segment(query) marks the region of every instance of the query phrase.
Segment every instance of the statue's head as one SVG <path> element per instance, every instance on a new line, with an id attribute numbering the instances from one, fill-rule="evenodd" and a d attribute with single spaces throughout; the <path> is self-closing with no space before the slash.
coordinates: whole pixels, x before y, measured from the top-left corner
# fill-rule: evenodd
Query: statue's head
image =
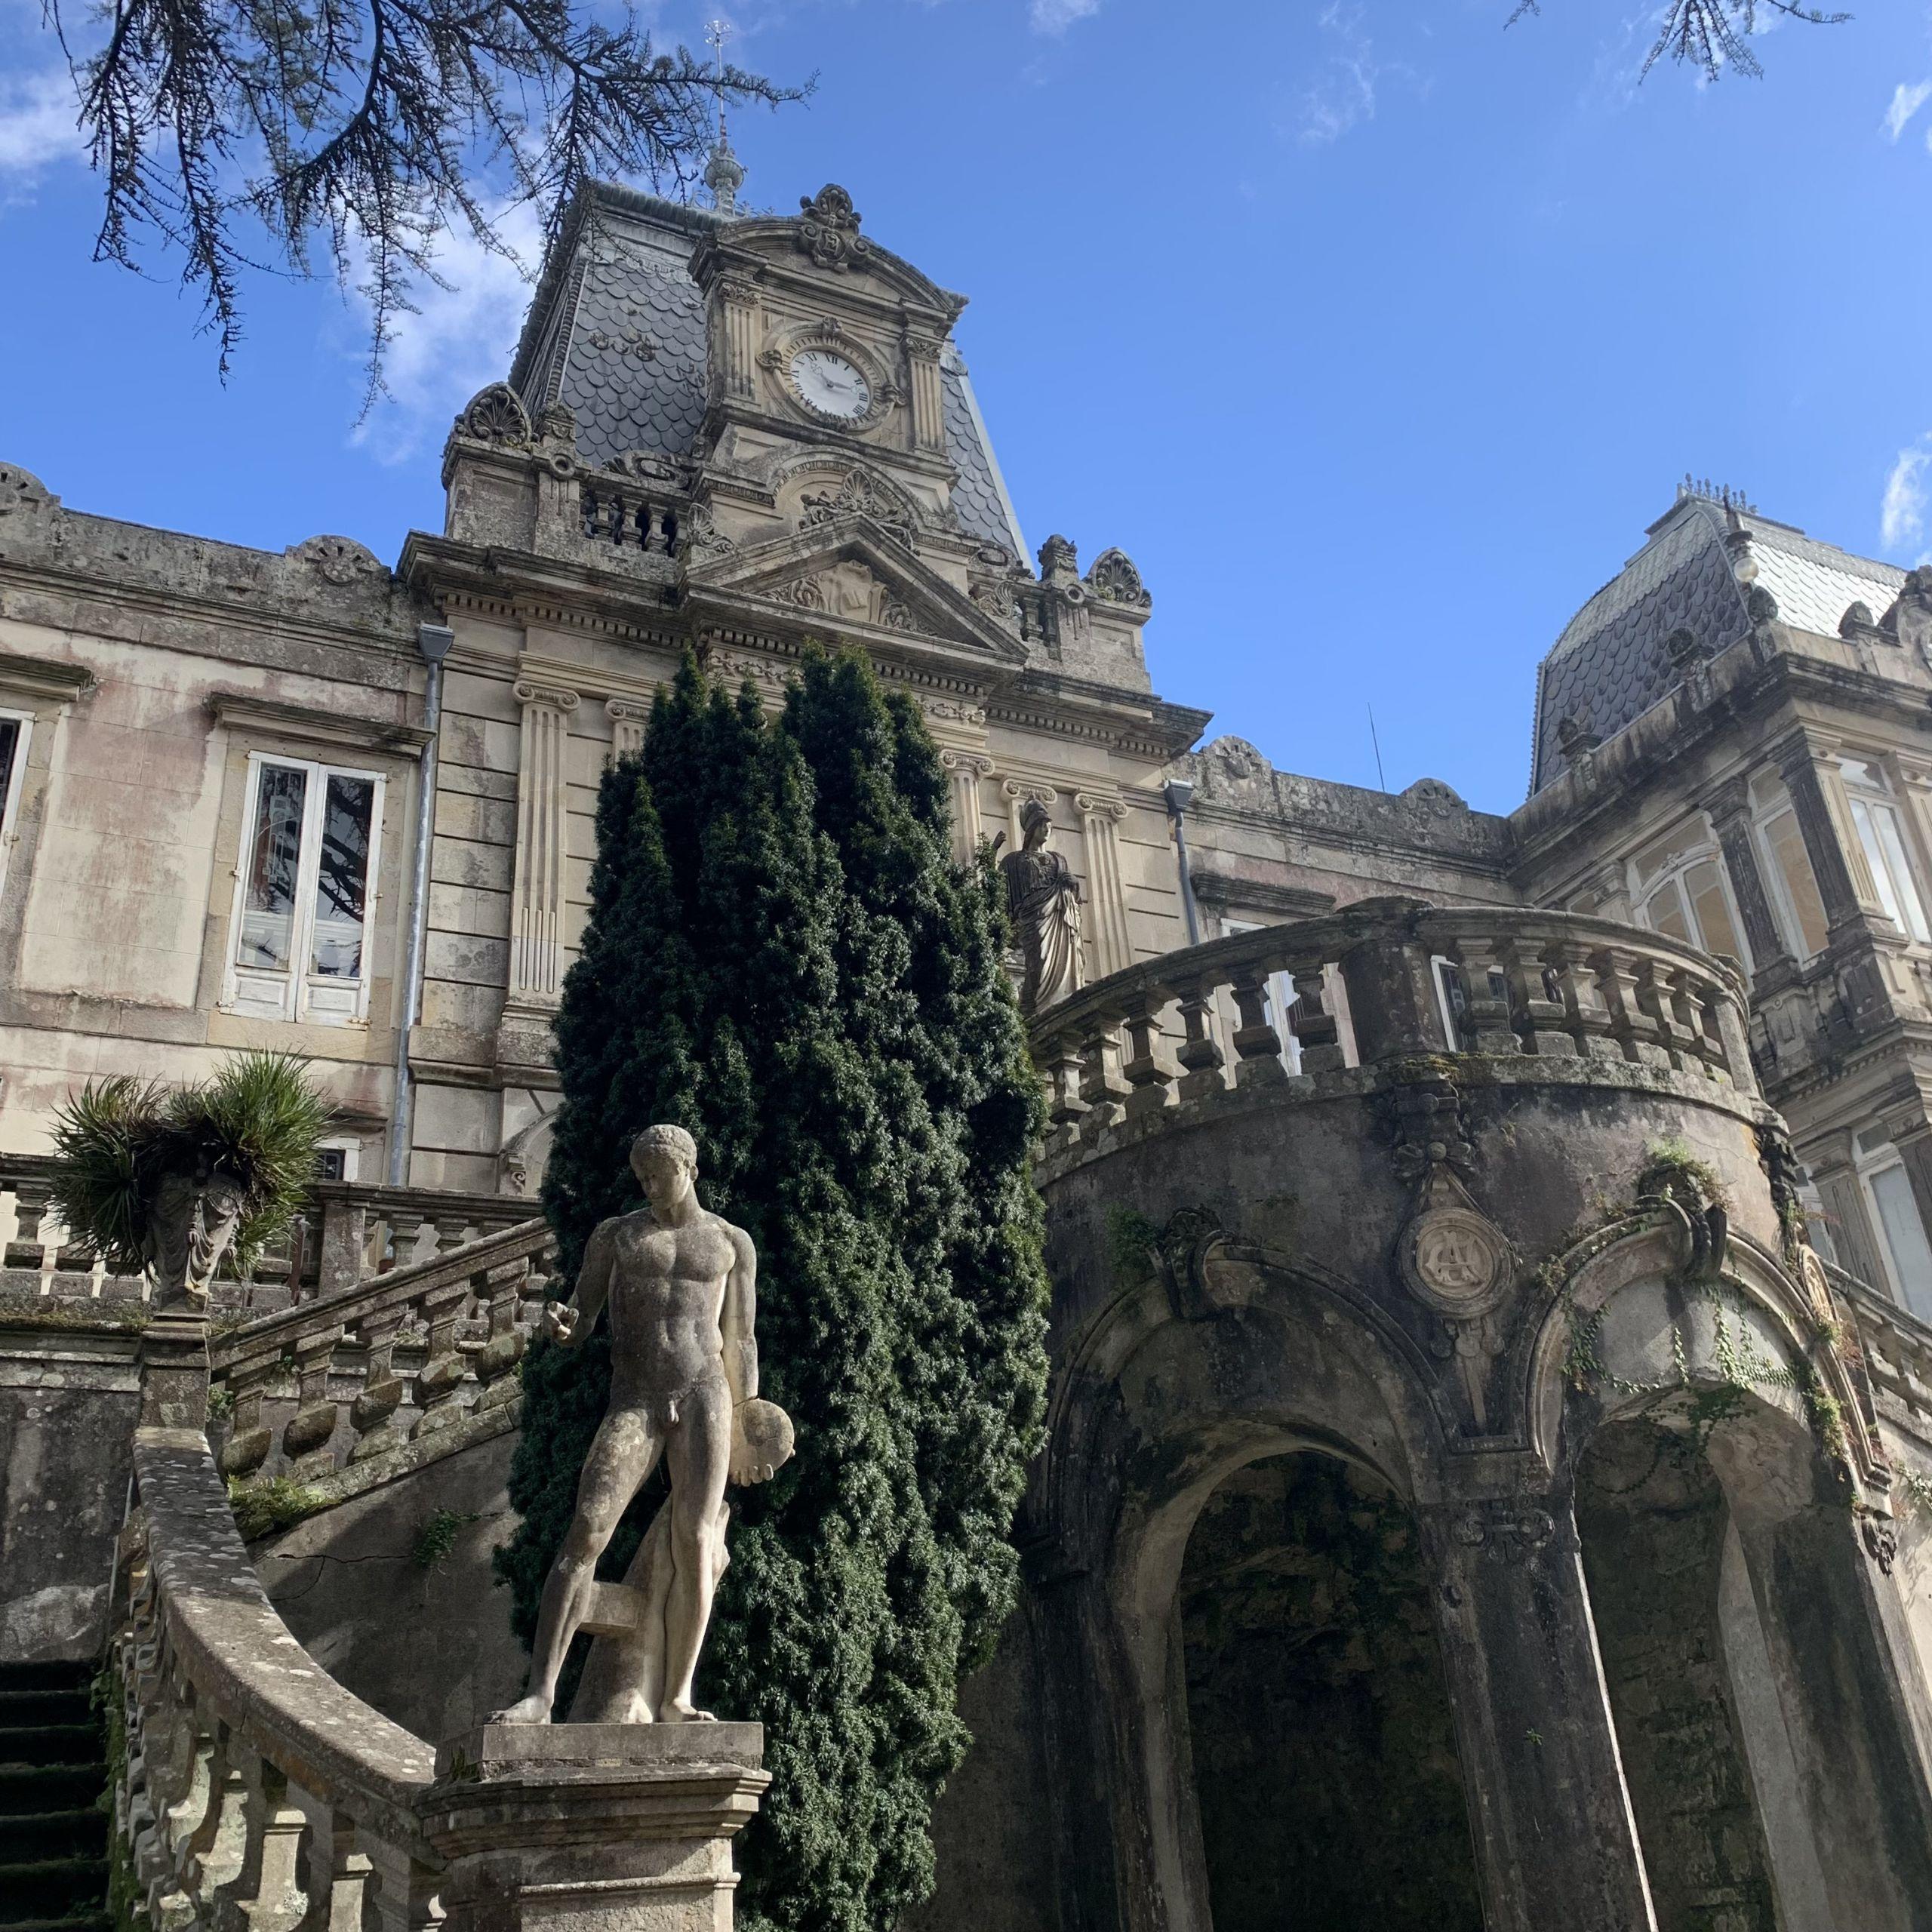
<path id="1" fill-rule="evenodd" d="M 685 1130 L 673 1124 L 660 1124 L 648 1128 L 635 1139 L 630 1151 L 630 1164 L 653 1209 L 660 1211 L 674 1205 L 693 1188 L 697 1171 L 697 1149 L 694 1139 Z"/>
<path id="2" fill-rule="evenodd" d="M 1028 798 L 1021 808 L 1020 821 L 1024 848 L 1029 850 L 1037 850 L 1044 844 L 1051 828 L 1050 815 L 1045 805 L 1036 798 Z"/>

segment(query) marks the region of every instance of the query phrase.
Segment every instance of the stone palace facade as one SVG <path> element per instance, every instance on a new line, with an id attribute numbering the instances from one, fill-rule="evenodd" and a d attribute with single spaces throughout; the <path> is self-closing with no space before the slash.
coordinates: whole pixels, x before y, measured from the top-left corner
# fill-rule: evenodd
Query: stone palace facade
<path id="1" fill-rule="evenodd" d="M 1390 795 L 1289 774 L 1149 685 L 1149 589 L 1124 550 L 1023 540 L 952 331 L 965 303 L 872 238 L 836 186 L 786 217 L 727 216 L 603 186 L 582 195 L 539 287 L 512 367 L 463 410 L 446 446 L 442 531 L 409 533 L 393 563 L 328 535 L 272 555 L 89 515 L 21 467 L 0 467 L 0 1232 L 7 1232 L 0 1426 L 17 1472 L 0 1533 L 0 1662 L 92 1655 L 127 1614 L 112 1556 L 128 1490 L 186 1479 L 129 1448 L 140 1373 L 133 1330 L 85 1314 L 137 1291 L 72 1266 L 39 1208 L 54 1109 L 90 1075 L 190 1078 L 244 1046 L 306 1055 L 342 1120 L 306 1235 L 214 1354 L 228 1474 L 295 1473 L 338 1505 L 252 1552 L 274 1615 L 388 1724 L 439 1742 L 515 1684 L 482 1529 L 457 1550 L 478 1588 L 402 1635 L 331 1557 L 442 1508 L 487 1519 L 515 1423 L 512 1363 L 546 1250 L 531 1219 L 555 1096 L 549 1029 L 585 912 L 595 789 L 685 651 L 777 700 L 808 641 L 854 646 L 922 706 L 949 774 L 961 856 L 1041 806 L 1081 894 L 1078 984 L 1032 1017 L 1055 1123 L 1041 1155 L 1055 1292 L 1052 1438 L 1025 1514 L 1027 1607 L 967 1704 L 980 1743 L 941 1810 L 941 1885 L 928 1922 L 1021 1932 L 1278 1925 L 1291 1898 L 1341 1924 L 1880 1931 L 1932 1926 L 1932 1546 L 1918 1515 L 1932 1463 L 1932 577 L 1850 555 L 1708 487 L 1684 485 L 1540 669 L 1528 800 L 1492 817 L 1433 778 Z M 300 1783 L 293 1719 L 250 1747 Z M 75 1505 L 57 1531 L 35 1512 L 66 1485 Z M 155 1487 L 145 1535 L 184 1518 Z"/>

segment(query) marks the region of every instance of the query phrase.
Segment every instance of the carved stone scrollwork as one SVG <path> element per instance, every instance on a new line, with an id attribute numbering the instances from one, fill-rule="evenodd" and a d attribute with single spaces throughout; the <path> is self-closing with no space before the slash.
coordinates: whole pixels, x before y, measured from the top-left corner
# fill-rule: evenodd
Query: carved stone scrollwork
<path id="1" fill-rule="evenodd" d="M 1892 1575 L 1899 1548 L 1896 1533 L 1890 1523 L 1867 1512 L 1860 1517 L 1861 1538 L 1866 1554 L 1884 1576 Z"/>
<path id="2" fill-rule="evenodd" d="M 815 197 L 801 197 L 801 217 L 796 234 L 796 245 L 817 267 L 844 273 L 870 253 L 871 245 L 859 234 L 861 218 L 847 191 L 835 184 L 826 184 Z"/>
<path id="3" fill-rule="evenodd" d="M 914 620 L 908 608 L 896 598 L 886 595 L 881 596 L 878 621 L 887 628 L 903 632 L 910 632 L 915 629 Z"/>
<path id="4" fill-rule="evenodd" d="M 0 463 L 0 515 L 43 509 L 57 500 L 38 477 L 17 464 Z"/>
<path id="5" fill-rule="evenodd" d="M 1095 596 L 1104 601 L 1143 610 L 1151 608 L 1152 600 L 1135 566 L 1121 549 L 1109 547 L 1097 558 L 1087 574 L 1086 581 Z"/>
<path id="6" fill-rule="evenodd" d="M 1418 1204 L 1398 1242 L 1398 1259 L 1405 1282 L 1418 1298 L 1445 1317 L 1460 1321 L 1475 1321 L 1492 1312 L 1508 1290 L 1514 1271 L 1514 1257 L 1506 1235 L 1478 1209 L 1460 1183 L 1446 1166 L 1438 1166 L 1428 1176 Z"/>
<path id="7" fill-rule="evenodd" d="M 343 587 L 359 580 L 380 578 L 387 575 L 384 565 L 367 548 L 354 540 L 339 536 L 315 536 L 293 547 L 287 554 L 297 561 L 312 568 L 326 582 Z"/>
<path id="8" fill-rule="evenodd" d="M 473 398 L 459 417 L 457 426 L 461 433 L 472 440 L 508 447 L 528 448 L 536 438 L 528 410 L 515 390 L 508 383 L 497 383 L 487 386 Z"/>
<path id="9" fill-rule="evenodd" d="M 580 702 L 580 694 L 566 688 L 546 686 L 520 680 L 513 687 L 514 694 L 521 703 L 549 706 L 566 712 L 575 711 Z"/>
<path id="10" fill-rule="evenodd" d="M 1456 1519 L 1452 1531 L 1457 1541 L 1466 1547 L 1483 1549 L 1508 1561 L 1521 1562 L 1551 1542 L 1556 1533 L 1554 1518 L 1542 1509 L 1520 1507 L 1503 1501 L 1491 1501 L 1470 1508 Z"/>
<path id="11" fill-rule="evenodd" d="M 921 700 L 922 709 L 929 718 L 978 727 L 983 726 L 987 718 L 985 708 L 952 699 L 928 698 Z"/>
<path id="12" fill-rule="evenodd" d="M 834 489 L 802 495 L 798 521 L 800 528 L 823 525 L 845 515 L 863 515 L 884 527 L 912 548 L 916 518 L 912 504 L 905 496 L 861 469 L 848 471 Z"/>
<path id="13" fill-rule="evenodd" d="M 802 609 L 823 612 L 828 606 L 822 581 L 816 576 L 805 576 L 774 589 L 767 593 L 773 600 Z"/>
<path id="14" fill-rule="evenodd" d="M 726 555 L 735 550 L 737 544 L 716 528 L 712 507 L 707 503 L 694 503 L 687 515 L 684 526 L 684 546 L 687 552 L 702 557 Z"/>

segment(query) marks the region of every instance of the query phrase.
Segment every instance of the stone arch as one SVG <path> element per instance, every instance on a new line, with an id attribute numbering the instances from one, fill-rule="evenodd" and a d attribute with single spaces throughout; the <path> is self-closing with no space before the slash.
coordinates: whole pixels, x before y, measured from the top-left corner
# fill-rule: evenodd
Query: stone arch
<path id="1" fill-rule="evenodd" d="M 1709 1599 L 1697 1608 L 1719 1639 L 1731 1743 L 1745 1767 L 1781 1922 L 1846 1932 L 1853 1926 L 1932 1927 L 1932 1767 L 1917 1718 L 1925 1692 L 1893 1592 L 1877 1588 L 1887 1474 L 1866 1428 L 1860 1390 L 1807 1293 L 1771 1251 L 1742 1236 L 1700 1241 L 1696 1218 L 1674 1202 L 1654 1203 L 1577 1244 L 1550 1272 L 1549 1297 L 1527 1361 L 1534 1446 L 1557 1476 L 1578 1484 L 1580 1524 L 1589 1535 L 1593 1461 L 1644 1435 L 1666 1445 L 1686 1492 L 1668 1506 L 1706 1512 L 1703 1546 L 1678 1554 L 1703 1567 Z M 1616 1634 L 1629 1607 L 1600 1551 L 1594 1588 L 1611 1698 L 1620 1726 L 1656 1703 L 1652 1686 L 1638 1700 L 1619 1684 Z M 1659 1821 L 1671 1807 L 1651 1792 L 1646 1826 L 1643 1740 L 1625 1740 L 1647 1859 L 1668 1857 Z M 1660 1890 L 1661 1932 L 1699 1921 L 1682 1898 L 1672 1904 Z"/>
<path id="2" fill-rule="evenodd" d="M 1123 1922 L 1210 1932 L 1206 1874 L 1192 1780 L 1185 1696 L 1177 1696 L 1179 1584 L 1190 1536 L 1211 1496 L 1234 1473 L 1266 1459 L 1312 1451 L 1367 1471 L 1407 1506 L 1439 1493 L 1443 1428 L 1407 1341 L 1367 1295 L 1306 1263 L 1216 1236 L 1115 1296 L 1069 1348 L 1051 1410 L 1039 1513 L 1057 1566 L 1082 1577 L 1081 1617 L 1097 1742 L 1112 1755 L 1118 1797 L 1110 1830 L 1119 1860 Z"/>

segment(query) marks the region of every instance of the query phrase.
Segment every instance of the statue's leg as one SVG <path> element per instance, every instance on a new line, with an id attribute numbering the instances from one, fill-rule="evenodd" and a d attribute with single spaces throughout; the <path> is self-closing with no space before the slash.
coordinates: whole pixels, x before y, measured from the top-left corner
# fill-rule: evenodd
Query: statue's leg
<path id="1" fill-rule="evenodd" d="M 530 1692 L 524 1699 L 493 1717 L 493 1723 L 548 1723 L 561 1665 L 585 1610 L 598 1561 L 625 1509 L 653 1468 L 661 1446 L 642 1411 L 623 1408 L 607 1414 L 592 1443 L 580 1475 L 575 1514 L 545 1586 L 533 1649 Z"/>
<path id="2" fill-rule="evenodd" d="M 734 1400 L 722 1375 L 691 1392 L 668 1445 L 671 1480 L 671 1548 L 675 1564 L 666 1605 L 664 1694 L 659 1708 L 660 1721 L 709 1720 L 711 1714 L 696 1709 L 692 1703 L 692 1679 L 709 1619 L 715 1584 L 722 1568 L 723 1500 L 730 1458 Z"/>

